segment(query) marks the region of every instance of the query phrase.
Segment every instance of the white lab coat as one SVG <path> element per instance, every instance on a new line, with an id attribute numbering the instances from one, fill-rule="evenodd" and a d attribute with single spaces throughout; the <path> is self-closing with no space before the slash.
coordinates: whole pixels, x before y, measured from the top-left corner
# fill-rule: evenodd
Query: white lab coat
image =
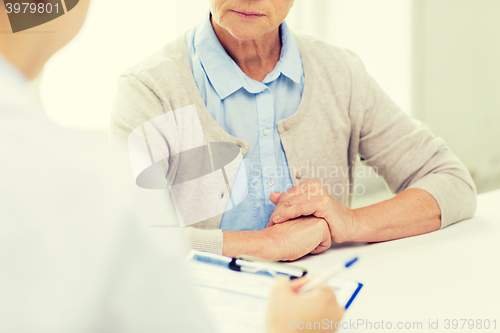
<path id="1" fill-rule="evenodd" d="M 60 128 L 49 122 L 27 88 L 27 84 L 21 74 L 0 55 L 0 332 L 74 333 L 81 332 L 211 332 L 210 326 L 186 274 L 181 257 L 185 253 L 175 228 L 152 228 L 151 225 L 179 225 L 167 191 L 139 189 L 134 183 L 132 173 L 125 168 L 129 163 L 127 159 L 115 160 L 106 143 L 89 135 Z"/>

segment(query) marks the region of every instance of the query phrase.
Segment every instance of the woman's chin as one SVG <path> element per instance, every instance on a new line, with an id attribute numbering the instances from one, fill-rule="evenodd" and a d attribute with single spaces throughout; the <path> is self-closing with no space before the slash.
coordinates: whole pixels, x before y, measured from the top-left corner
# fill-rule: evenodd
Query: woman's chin
<path id="1" fill-rule="evenodd" d="M 249 28 L 239 27 L 235 29 L 233 29 L 229 28 L 228 30 L 233 37 L 239 40 L 243 41 L 247 41 L 254 40 L 260 37 L 266 33 L 266 31 L 262 31 L 262 29 L 255 29 Z"/>

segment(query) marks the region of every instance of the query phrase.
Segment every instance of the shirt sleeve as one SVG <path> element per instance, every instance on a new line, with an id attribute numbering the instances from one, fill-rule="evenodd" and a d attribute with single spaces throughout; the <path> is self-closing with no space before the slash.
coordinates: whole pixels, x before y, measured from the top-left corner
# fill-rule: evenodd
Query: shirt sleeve
<path id="1" fill-rule="evenodd" d="M 428 127 L 411 117 L 397 106 L 379 86 L 371 76 L 367 74 L 359 59 L 356 56 L 362 74 L 359 80 L 366 83 L 366 91 L 364 113 L 361 120 L 362 124 L 359 135 L 359 153 L 363 162 L 374 168 L 385 180 L 390 190 L 395 194 L 409 188 L 419 188 L 428 192 L 436 199 L 441 211 L 441 228 L 445 227 L 456 222 L 473 216 L 476 209 L 476 189 L 473 181 L 465 166 L 450 150 L 442 139 L 434 136 Z"/>
<path id="2" fill-rule="evenodd" d="M 222 230 L 218 229 L 214 229 L 210 230 L 199 229 L 193 226 L 183 228 L 184 235 L 191 249 L 200 250 L 214 253 L 218 254 L 222 254 L 223 246 L 223 234 Z"/>

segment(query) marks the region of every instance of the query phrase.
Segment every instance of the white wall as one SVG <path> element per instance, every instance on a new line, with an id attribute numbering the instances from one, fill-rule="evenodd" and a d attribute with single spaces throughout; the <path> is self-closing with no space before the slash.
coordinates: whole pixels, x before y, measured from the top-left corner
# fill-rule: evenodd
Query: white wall
<path id="1" fill-rule="evenodd" d="M 297 30 L 310 34 L 333 44 L 351 49 L 359 55 L 370 73 L 397 104 L 410 114 L 412 107 L 412 0 L 296 0 L 295 5 L 288 20 L 290 25 Z"/>
<path id="2" fill-rule="evenodd" d="M 50 118 L 60 125 L 90 129 L 107 128 L 113 101 L 116 94 L 118 77 L 123 71 L 154 53 L 170 40 L 177 36 L 177 19 L 175 1 L 166 0 L 142 0 L 139 5 L 133 3 L 116 0 L 100 0 L 92 2 L 87 21 L 79 35 L 65 48 L 55 55 L 46 66 L 42 75 L 40 89 L 42 101 Z"/>
<path id="3" fill-rule="evenodd" d="M 472 173 L 480 192 L 500 187 L 500 0 L 417 0 L 415 4 L 415 44 L 414 79 L 415 113 L 417 117 L 427 123 L 436 135 L 443 137 L 454 152 L 465 163 Z"/>

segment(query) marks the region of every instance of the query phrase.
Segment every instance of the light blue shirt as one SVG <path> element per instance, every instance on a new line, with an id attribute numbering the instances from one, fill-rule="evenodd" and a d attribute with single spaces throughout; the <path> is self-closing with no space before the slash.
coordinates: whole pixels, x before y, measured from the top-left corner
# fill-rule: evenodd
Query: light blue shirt
<path id="1" fill-rule="evenodd" d="M 285 154 L 277 127 L 277 122 L 293 115 L 299 107 L 305 82 L 301 55 L 297 44 L 285 22 L 281 26 L 282 47 L 280 59 L 275 67 L 261 83 L 248 77 L 225 51 L 215 34 L 208 14 L 202 23 L 186 33 L 186 42 L 194 78 L 202 98 L 209 111 L 221 128 L 231 135 L 249 143 L 250 147 L 243 160 L 248 178 L 248 194 L 244 200 L 235 207 L 225 212 L 220 225 L 220 229 L 237 231 L 248 230 L 260 230 L 265 228 L 275 207 L 269 198 L 271 193 L 285 191 L 293 187 Z M 245 191 L 236 183 L 231 192 Z"/>

